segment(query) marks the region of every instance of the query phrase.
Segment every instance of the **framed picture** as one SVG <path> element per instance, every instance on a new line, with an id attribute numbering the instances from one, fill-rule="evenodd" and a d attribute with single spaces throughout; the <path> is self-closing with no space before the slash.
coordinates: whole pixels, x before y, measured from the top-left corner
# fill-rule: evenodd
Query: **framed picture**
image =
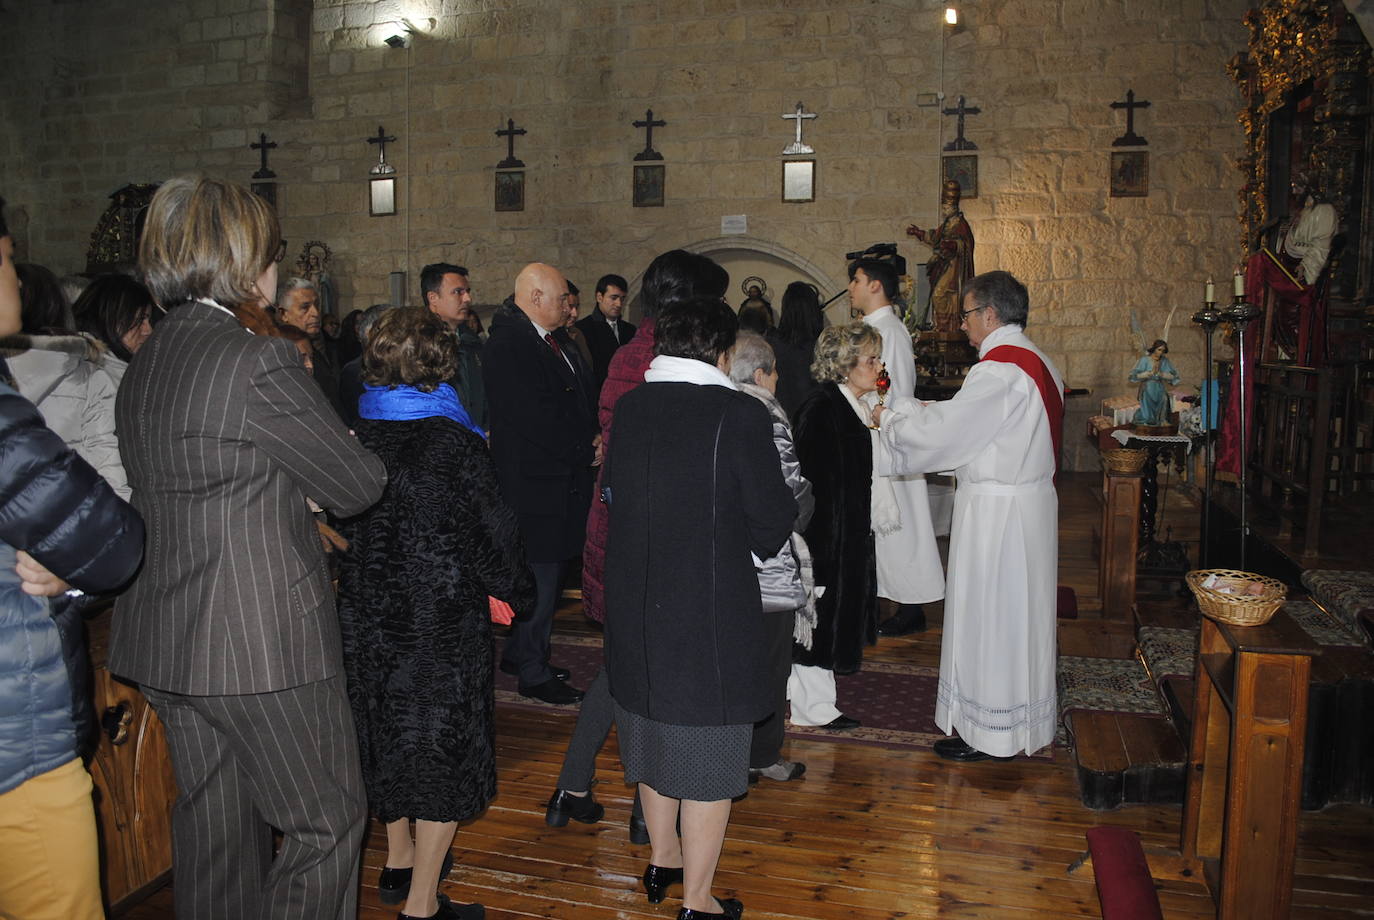
<path id="1" fill-rule="evenodd" d="M 665 199 L 665 165 L 658 164 L 654 165 L 635 165 L 633 176 L 633 207 L 663 207 Z"/>
<path id="2" fill-rule="evenodd" d="M 959 155 L 942 157 L 942 181 L 954 180 L 959 183 L 961 200 L 978 198 L 978 158 L 973 155 Z"/>
<path id="3" fill-rule="evenodd" d="M 810 202 L 815 200 L 815 177 L 816 161 L 812 159 L 782 161 L 782 202 Z"/>
<path id="4" fill-rule="evenodd" d="M 257 195 L 270 204 L 275 208 L 277 205 L 277 194 L 276 196 L 277 184 L 274 182 L 260 182 L 251 183 L 251 189 L 253 193 Z"/>
<path id="5" fill-rule="evenodd" d="M 524 171 L 495 172 L 495 210 L 499 212 L 504 211 L 524 211 L 525 190 Z"/>
<path id="6" fill-rule="evenodd" d="M 1110 197 L 1147 197 L 1149 187 L 1148 162 L 1148 151 L 1135 151 L 1133 152 L 1111 152 L 1110 169 Z"/>
<path id="7" fill-rule="evenodd" d="M 388 178 L 374 178 L 370 180 L 370 216 L 388 216 L 396 214 L 395 177 Z"/>

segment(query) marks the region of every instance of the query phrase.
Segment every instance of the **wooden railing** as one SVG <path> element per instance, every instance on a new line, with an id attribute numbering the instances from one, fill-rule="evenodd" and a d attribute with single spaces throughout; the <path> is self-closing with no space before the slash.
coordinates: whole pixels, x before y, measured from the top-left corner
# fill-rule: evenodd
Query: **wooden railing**
<path id="1" fill-rule="evenodd" d="M 1293 539 L 1295 527 L 1301 529 L 1301 554 L 1305 560 L 1318 556 L 1323 519 L 1334 499 L 1369 490 L 1374 483 L 1374 472 L 1369 468 L 1374 456 L 1370 443 L 1370 423 L 1374 410 L 1367 391 L 1370 368 L 1366 363 L 1317 368 L 1267 362 L 1260 366 L 1256 390 L 1257 446 L 1251 462 L 1251 480 L 1260 500 L 1279 518 L 1279 539 Z"/>

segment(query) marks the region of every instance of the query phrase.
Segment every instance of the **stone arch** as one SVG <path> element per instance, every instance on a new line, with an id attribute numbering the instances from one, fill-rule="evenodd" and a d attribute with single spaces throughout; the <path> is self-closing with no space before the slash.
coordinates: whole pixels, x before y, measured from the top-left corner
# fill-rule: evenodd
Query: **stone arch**
<path id="1" fill-rule="evenodd" d="M 787 281 L 800 280 L 816 285 L 823 301 L 844 288 L 848 279 L 837 279 L 811 259 L 779 243 L 749 235 L 730 235 L 705 238 L 673 247 L 711 257 L 728 269 L 733 265 L 762 265 L 772 267 L 776 284 L 771 284 L 767 296 L 776 305 L 780 304 L 782 289 Z M 639 301 L 643 270 L 630 280 L 630 316 L 640 316 Z M 726 296 L 731 305 L 737 307 L 744 296 L 738 287 L 744 276 L 731 269 L 731 286 Z M 833 313 L 838 305 L 844 316 L 839 319 L 847 318 L 847 302 L 841 298 L 826 312 Z"/>

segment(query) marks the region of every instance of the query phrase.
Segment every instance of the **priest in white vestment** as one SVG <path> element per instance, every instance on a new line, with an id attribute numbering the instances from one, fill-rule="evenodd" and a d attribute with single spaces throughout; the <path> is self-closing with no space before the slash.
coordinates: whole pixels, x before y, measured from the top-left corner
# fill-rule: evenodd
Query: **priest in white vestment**
<path id="1" fill-rule="evenodd" d="M 926 623 L 922 604 L 942 599 L 945 593 L 944 573 L 935 537 L 924 471 L 889 477 L 901 527 L 894 530 L 875 530 L 878 597 L 888 599 L 898 605 L 895 614 L 879 624 L 879 635 L 896 636 L 924 630 Z M 886 398 L 913 397 L 917 377 L 911 335 L 890 303 L 898 289 L 898 277 L 891 263 L 863 258 L 849 265 L 851 304 L 863 314 L 863 322 L 881 334 L 882 356 L 891 384 Z M 876 394 L 864 398 L 870 408 L 877 402 Z"/>
<path id="2" fill-rule="evenodd" d="M 1063 415 L 1063 380 L 1057 369 L 1023 332 L 1029 305 L 1025 287 L 1007 272 L 978 275 L 966 286 L 960 325 L 981 356 L 954 399 L 931 404 L 902 398 L 875 412 L 880 431 L 880 449 L 874 460 L 880 472 L 898 474 L 952 471 L 957 479 L 935 720 L 943 731 L 959 735 L 935 743 L 938 755 L 964 762 L 1034 752 L 1052 741 L 1055 730 L 1056 589 L 1057 581 L 1057 497 L 1054 483 Z"/>

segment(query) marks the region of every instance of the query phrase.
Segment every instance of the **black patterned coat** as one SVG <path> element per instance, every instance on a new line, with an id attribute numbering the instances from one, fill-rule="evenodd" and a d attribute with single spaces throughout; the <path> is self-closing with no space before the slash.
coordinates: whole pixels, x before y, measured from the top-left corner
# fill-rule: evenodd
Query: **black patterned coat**
<path id="1" fill-rule="evenodd" d="M 351 544 L 340 569 L 340 610 L 349 696 L 356 724 L 363 774 L 371 808 L 382 822 L 407 817 L 441 822 L 466 820 L 480 813 L 495 794 L 493 646 L 487 595 L 496 596 L 521 611 L 534 605 L 534 588 L 513 511 L 501 500 L 494 469 L 483 440 L 451 420 L 435 417 L 412 421 L 358 421 L 357 437 L 384 462 L 390 480 L 379 504 L 341 527 Z"/>

